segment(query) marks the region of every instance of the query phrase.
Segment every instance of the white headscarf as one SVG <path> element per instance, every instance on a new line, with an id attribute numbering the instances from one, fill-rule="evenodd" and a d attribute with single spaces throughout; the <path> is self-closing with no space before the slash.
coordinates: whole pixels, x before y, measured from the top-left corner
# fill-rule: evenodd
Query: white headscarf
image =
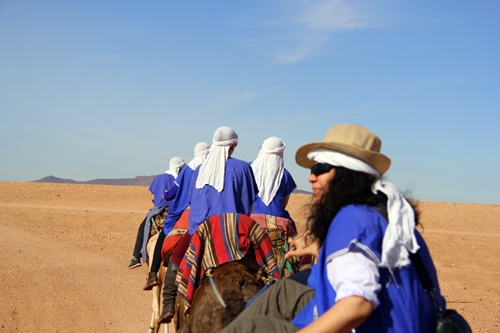
<path id="1" fill-rule="evenodd" d="M 170 168 L 164 173 L 171 174 L 176 179 L 181 168 L 185 165 L 186 165 L 185 161 L 182 158 L 178 157 L 174 157 L 172 158 L 171 159 L 169 165 Z"/>
<path id="2" fill-rule="evenodd" d="M 213 138 L 213 143 L 205 161 L 200 167 L 200 170 L 196 182 L 196 188 L 200 189 L 207 185 L 214 187 L 219 192 L 223 191 L 224 186 L 225 164 L 229 155 L 228 153 L 230 148 L 233 144 L 238 142 L 238 136 L 232 128 L 225 126 L 216 129 Z"/>
<path id="3" fill-rule="evenodd" d="M 194 151 L 194 157 L 188 164 L 189 167 L 193 170 L 195 170 L 206 158 L 209 152 L 210 146 L 208 143 L 204 142 L 200 142 L 195 146 Z"/>
<path id="4" fill-rule="evenodd" d="M 274 198 L 280 186 L 284 171 L 283 153 L 285 148 L 285 144 L 279 137 L 270 137 L 264 141 L 257 158 L 253 161 L 251 165 L 259 191 L 258 194 L 265 205 L 268 206 Z"/>
<path id="5" fill-rule="evenodd" d="M 377 180 L 372 186 L 373 193 L 380 191 L 388 197 L 387 208 L 389 222 L 383 240 L 381 257 L 382 255 L 381 266 L 389 269 L 398 268 L 406 266 L 410 263 L 408 256 L 408 252 L 416 253 L 419 248 L 414 233 L 415 224 L 414 213 L 412 207 L 392 183 L 382 181 L 380 173 L 368 164 L 358 159 L 335 151 L 324 149 L 316 149 L 308 153 L 308 159 L 321 163 L 327 163 L 334 166 L 339 166 L 377 176 Z"/>

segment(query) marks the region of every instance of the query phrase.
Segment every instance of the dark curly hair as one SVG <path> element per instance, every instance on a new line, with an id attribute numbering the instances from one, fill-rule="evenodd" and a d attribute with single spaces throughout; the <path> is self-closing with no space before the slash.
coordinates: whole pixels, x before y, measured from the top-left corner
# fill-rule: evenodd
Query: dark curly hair
<path id="1" fill-rule="evenodd" d="M 321 247 L 326 237 L 329 227 L 332 221 L 342 207 L 352 204 L 368 205 L 374 207 L 385 207 L 387 200 L 387 196 L 379 191 L 376 195 L 372 192 L 371 188 L 377 178 L 375 176 L 362 172 L 356 171 L 342 167 L 334 167 L 335 171 L 335 175 L 328 185 L 328 189 L 321 199 L 312 206 L 311 213 L 307 221 L 308 238 L 313 241 L 318 240 Z M 413 208 L 415 213 L 415 224 L 418 225 L 418 212 L 415 204 L 409 201 Z"/>

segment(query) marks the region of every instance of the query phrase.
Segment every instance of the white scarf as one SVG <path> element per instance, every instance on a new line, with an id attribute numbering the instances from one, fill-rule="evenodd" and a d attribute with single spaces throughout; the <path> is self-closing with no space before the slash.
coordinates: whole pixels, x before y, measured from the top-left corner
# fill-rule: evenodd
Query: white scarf
<path id="1" fill-rule="evenodd" d="M 389 222 L 383 239 L 382 248 L 382 255 L 381 266 L 389 269 L 398 268 L 406 266 L 410 263 L 408 256 L 408 252 L 416 253 L 419 248 L 414 233 L 415 224 L 414 213 L 412 207 L 392 183 L 382 181 L 380 173 L 368 164 L 360 160 L 341 153 L 325 149 L 316 149 L 307 154 L 308 159 L 321 163 L 327 163 L 331 165 L 344 167 L 353 170 L 367 173 L 376 176 L 377 180 L 372 186 L 373 193 L 380 191 L 388 197 L 387 205 L 388 219 Z"/>
<path id="2" fill-rule="evenodd" d="M 272 137 L 265 140 L 257 158 L 251 164 L 255 178 L 255 180 L 259 190 L 258 195 L 266 206 L 268 206 L 274 198 L 280 186 L 284 171 L 283 152 L 285 148 L 285 145 L 280 138 Z"/>
<path id="3" fill-rule="evenodd" d="M 189 167 L 193 170 L 194 170 L 200 165 L 201 165 L 206 158 L 209 152 L 210 146 L 208 143 L 204 142 L 200 142 L 195 146 L 194 151 L 194 157 L 188 164 Z"/>
<path id="4" fill-rule="evenodd" d="M 214 187 L 218 192 L 222 191 L 224 187 L 225 163 L 229 156 L 228 151 L 233 144 L 238 142 L 238 135 L 230 128 L 225 126 L 216 130 L 213 139 L 213 143 L 205 161 L 201 164 L 199 173 L 196 182 L 196 188 L 200 189 L 207 185 Z"/>
<path id="5" fill-rule="evenodd" d="M 186 165 L 185 161 L 181 158 L 179 157 L 173 157 L 170 161 L 169 165 L 170 169 L 165 172 L 166 173 L 171 175 L 175 178 L 173 179 L 177 178 L 179 172 L 181 168 L 185 165 Z"/>

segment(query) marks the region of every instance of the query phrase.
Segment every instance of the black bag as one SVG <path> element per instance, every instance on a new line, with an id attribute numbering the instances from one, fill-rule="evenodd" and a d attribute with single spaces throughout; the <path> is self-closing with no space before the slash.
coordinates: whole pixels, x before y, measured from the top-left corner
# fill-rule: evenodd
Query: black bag
<path id="1" fill-rule="evenodd" d="M 435 326 L 434 333 L 473 333 L 468 323 L 463 316 L 460 315 L 456 310 L 452 309 L 443 310 L 437 298 L 434 294 L 436 290 L 432 281 L 418 252 L 414 254 L 410 252 L 409 257 L 416 269 L 424 289 L 431 298 L 433 302 L 435 310 L 437 311 L 438 315 Z M 387 208 L 383 206 L 373 206 L 388 222 Z"/>
<path id="2" fill-rule="evenodd" d="M 471 329 L 465 318 L 460 315 L 456 310 L 451 309 L 447 309 L 444 313 L 439 313 L 436 321 L 436 325 L 435 332 L 438 333 L 471 333 Z"/>
<path id="3" fill-rule="evenodd" d="M 409 256 L 416 268 L 424 289 L 431 298 L 435 308 L 438 313 L 438 317 L 436 321 L 435 329 L 435 333 L 473 333 L 468 323 L 463 316 L 460 315 L 456 310 L 452 309 L 443 310 L 437 298 L 434 293 L 436 290 L 421 259 L 417 251 L 416 255 L 411 252 Z"/>

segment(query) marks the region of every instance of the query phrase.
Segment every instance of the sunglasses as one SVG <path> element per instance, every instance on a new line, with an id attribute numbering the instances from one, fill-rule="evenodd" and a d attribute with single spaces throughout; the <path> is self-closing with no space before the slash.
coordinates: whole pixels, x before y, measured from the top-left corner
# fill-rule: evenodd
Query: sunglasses
<path id="1" fill-rule="evenodd" d="M 331 165 L 326 163 L 315 163 L 311 168 L 311 174 L 318 176 L 325 173 L 329 172 L 330 170 L 334 168 L 335 167 Z"/>

